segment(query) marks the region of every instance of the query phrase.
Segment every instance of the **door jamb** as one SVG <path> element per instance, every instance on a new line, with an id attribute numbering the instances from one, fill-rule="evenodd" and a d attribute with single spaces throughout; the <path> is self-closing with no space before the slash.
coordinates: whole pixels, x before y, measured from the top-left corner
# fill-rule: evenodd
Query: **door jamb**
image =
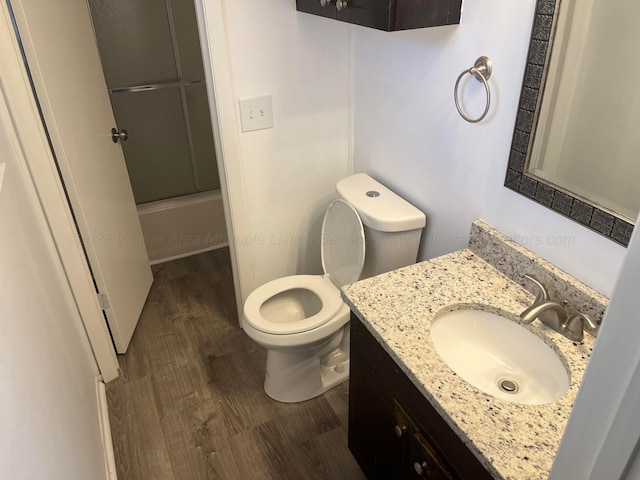
<path id="1" fill-rule="evenodd" d="M 241 260 L 235 241 L 238 235 L 242 235 L 242 223 L 244 204 L 241 165 L 241 152 L 237 130 L 238 121 L 230 72 L 231 68 L 228 51 L 227 33 L 225 29 L 225 13 L 221 0 L 195 0 L 197 19 L 213 133 L 224 209 L 239 324 L 242 328 L 244 300 L 249 292 L 243 292 Z M 233 196 L 231 190 L 240 193 Z"/>

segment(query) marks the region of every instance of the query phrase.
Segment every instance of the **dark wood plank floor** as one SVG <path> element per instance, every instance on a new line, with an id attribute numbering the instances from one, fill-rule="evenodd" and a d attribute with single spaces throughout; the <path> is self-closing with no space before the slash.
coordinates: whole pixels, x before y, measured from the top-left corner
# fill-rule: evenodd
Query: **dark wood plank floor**
<path id="1" fill-rule="evenodd" d="M 214 251 L 153 267 L 155 281 L 127 354 L 119 357 L 122 376 L 107 385 L 109 411 L 119 480 L 160 479 L 196 480 L 202 479 L 299 480 L 363 480 L 364 476 L 348 450 L 346 442 L 348 385 L 344 383 L 318 398 L 298 404 L 283 404 L 272 400 L 262 391 L 267 352 L 247 337 L 238 326 L 228 249 Z"/>

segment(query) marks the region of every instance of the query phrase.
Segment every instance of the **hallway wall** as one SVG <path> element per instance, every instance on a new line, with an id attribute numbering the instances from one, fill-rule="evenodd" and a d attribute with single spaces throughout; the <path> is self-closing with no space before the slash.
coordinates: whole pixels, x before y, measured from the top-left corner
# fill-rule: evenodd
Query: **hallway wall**
<path id="1" fill-rule="evenodd" d="M 23 479 L 79 480 L 106 478 L 99 419 L 96 386 L 97 368 L 86 335 L 46 222 L 25 164 L 4 104 L 4 96 L 0 93 L 0 168 L 4 168 L 4 177 L 0 186 L 0 322 L 0 391 L 0 478 Z"/>

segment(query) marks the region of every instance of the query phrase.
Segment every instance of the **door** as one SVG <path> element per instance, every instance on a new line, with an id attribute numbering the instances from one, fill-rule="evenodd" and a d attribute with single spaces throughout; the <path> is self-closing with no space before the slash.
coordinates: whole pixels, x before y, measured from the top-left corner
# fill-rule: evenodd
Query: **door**
<path id="1" fill-rule="evenodd" d="M 120 143 L 112 143 L 111 130 L 115 125 L 85 0 L 10 0 L 44 119 L 84 244 L 98 291 L 106 302 L 104 306 L 110 330 L 118 353 L 124 353 L 128 346 L 152 282 L 150 266 Z M 63 239 L 70 242 L 78 239 Z"/>

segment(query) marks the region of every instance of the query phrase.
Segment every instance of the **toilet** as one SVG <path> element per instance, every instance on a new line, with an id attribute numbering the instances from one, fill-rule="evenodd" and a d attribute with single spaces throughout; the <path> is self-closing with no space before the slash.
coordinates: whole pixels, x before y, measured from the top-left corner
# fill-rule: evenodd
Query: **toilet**
<path id="1" fill-rule="evenodd" d="M 415 263 L 422 231 L 427 222 L 424 213 L 369 176 L 361 173 L 340 180 L 335 187 L 340 198 L 330 204 L 325 213 L 322 227 L 321 252 L 324 275 L 293 275 L 271 281 L 254 290 L 247 298 L 243 312 L 243 327 L 248 336 L 268 350 L 264 388 L 267 395 L 278 401 L 289 403 L 305 401 L 323 393 L 347 379 L 349 374 L 349 325 L 350 309 L 342 299 L 340 288 L 355 281 Z"/>

